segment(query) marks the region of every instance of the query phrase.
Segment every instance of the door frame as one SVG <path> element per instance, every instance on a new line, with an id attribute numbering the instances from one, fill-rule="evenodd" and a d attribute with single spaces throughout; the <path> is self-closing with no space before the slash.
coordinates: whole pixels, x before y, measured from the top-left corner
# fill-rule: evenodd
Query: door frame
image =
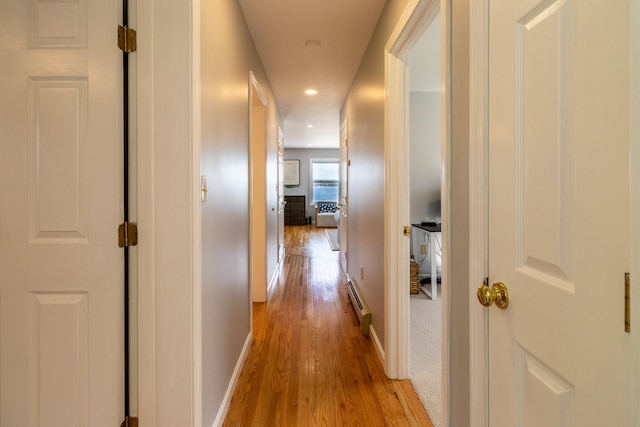
<path id="1" fill-rule="evenodd" d="M 488 275 L 488 86 L 489 0 L 480 0 L 470 3 L 469 48 L 470 52 L 469 89 L 470 142 L 469 151 L 469 208 L 474 214 L 469 216 L 469 282 L 470 382 L 470 413 L 477 415 L 470 418 L 470 427 L 485 427 L 489 425 L 488 403 L 488 313 L 477 301 L 475 294 L 477 289 Z"/>
<path id="2" fill-rule="evenodd" d="M 249 274 L 251 302 L 265 302 L 267 297 L 267 291 L 269 279 L 267 269 L 267 192 L 266 185 L 267 137 L 267 100 L 253 72 L 249 71 L 249 78 L 249 164 L 249 202 L 250 216 L 249 223 L 250 237 L 249 242 L 250 264 Z"/>
<path id="3" fill-rule="evenodd" d="M 637 120 L 630 119 L 630 210 L 631 218 L 640 218 L 640 171 L 638 165 L 640 158 L 640 121 L 636 119 L 640 116 L 640 0 L 631 0 L 630 4 L 631 8 L 630 18 L 631 22 L 630 33 L 631 44 L 630 49 L 630 75 L 631 79 L 630 86 L 630 117 Z M 640 329 L 640 319 L 637 309 L 631 309 L 631 328 L 633 332 L 631 336 L 633 355 L 633 364 L 634 383 L 632 401 L 637 402 L 640 398 L 640 338 L 637 333 Z M 631 277 L 640 278 L 640 220 L 630 221 L 631 242 L 631 263 Z M 632 307 L 637 307 L 640 302 L 640 289 L 637 285 L 631 287 L 631 301 Z M 632 425 L 637 425 L 640 421 L 640 405 L 634 405 L 632 416 Z"/>
<path id="4" fill-rule="evenodd" d="M 439 12 L 441 21 L 441 39 L 450 47 L 450 21 L 449 0 L 411 0 L 385 46 L 385 84 L 387 91 L 385 102 L 385 168 L 387 172 L 385 191 L 385 207 L 384 256 L 386 268 L 385 275 L 385 335 L 388 341 L 383 359 L 387 376 L 391 378 L 405 379 L 409 377 L 409 271 L 408 267 L 410 239 L 402 234 L 403 226 L 409 226 L 409 170 L 405 165 L 409 164 L 410 144 L 409 135 L 408 58 L 411 49 Z M 449 221 L 450 153 L 450 54 L 448 49 L 442 49 L 441 71 L 443 86 L 441 98 L 442 154 L 443 169 L 442 186 L 442 221 L 445 225 L 442 231 L 442 274 L 444 283 L 449 274 L 450 262 L 445 255 L 449 239 L 449 231 L 446 225 Z M 442 351 L 442 373 L 444 380 L 442 386 L 443 425 L 449 425 L 449 380 L 450 376 L 449 359 L 449 290 L 442 286 L 442 303 L 443 309 L 442 328 L 444 340 Z"/>

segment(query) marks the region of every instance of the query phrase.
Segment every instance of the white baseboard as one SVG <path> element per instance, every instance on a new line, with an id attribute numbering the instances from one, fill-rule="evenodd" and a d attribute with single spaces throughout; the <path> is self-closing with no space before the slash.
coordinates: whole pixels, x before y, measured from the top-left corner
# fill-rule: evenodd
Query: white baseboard
<path id="1" fill-rule="evenodd" d="M 269 293 L 275 284 L 277 283 L 280 271 L 281 263 L 284 258 L 283 258 L 278 261 L 278 262 L 275 267 L 267 286 L 267 299 L 269 294 Z"/>
<path id="2" fill-rule="evenodd" d="M 221 407 L 211 427 L 217 427 L 222 426 L 226 417 L 229 408 L 230 402 L 234 392 L 245 361 L 247 357 L 252 341 L 252 333 L 250 332 L 246 340 L 240 356 L 237 362 L 231 379 L 226 392 Z"/>
<path id="3" fill-rule="evenodd" d="M 386 357 L 385 352 L 381 345 L 374 328 L 372 324 L 370 327 L 370 336 L 373 341 L 376 352 L 382 365 L 382 366 L 386 366 Z"/>

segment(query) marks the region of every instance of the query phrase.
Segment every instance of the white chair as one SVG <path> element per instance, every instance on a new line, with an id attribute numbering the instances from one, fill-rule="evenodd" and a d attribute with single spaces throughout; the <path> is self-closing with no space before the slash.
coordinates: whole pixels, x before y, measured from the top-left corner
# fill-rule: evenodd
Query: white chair
<path id="1" fill-rule="evenodd" d="M 339 215 L 337 204 L 336 202 L 317 202 L 315 208 L 316 226 L 320 228 L 337 228 Z"/>

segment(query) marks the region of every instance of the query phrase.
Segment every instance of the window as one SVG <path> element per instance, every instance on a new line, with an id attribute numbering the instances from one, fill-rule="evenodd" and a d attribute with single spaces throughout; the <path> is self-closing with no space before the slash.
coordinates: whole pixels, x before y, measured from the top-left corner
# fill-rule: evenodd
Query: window
<path id="1" fill-rule="evenodd" d="M 314 159 L 310 159 L 311 167 L 310 166 L 311 175 L 310 179 L 311 185 L 311 205 L 315 205 L 317 202 L 324 201 L 338 202 L 339 198 L 339 178 L 340 168 L 339 159 Z"/>

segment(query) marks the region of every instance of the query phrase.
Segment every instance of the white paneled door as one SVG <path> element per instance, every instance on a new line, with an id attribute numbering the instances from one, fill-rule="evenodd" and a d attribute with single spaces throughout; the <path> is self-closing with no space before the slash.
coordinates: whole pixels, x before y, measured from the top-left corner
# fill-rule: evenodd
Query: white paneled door
<path id="1" fill-rule="evenodd" d="M 121 54 L 117 47 L 118 3 L 108 0 L 83 0 L 67 1 L 30 0 L 0 2 L 0 426 L 117 426 L 123 419 L 123 356 L 122 249 L 118 249 L 117 228 L 122 215 L 121 117 L 122 111 Z"/>
<path id="2" fill-rule="evenodd" d="M 510 302 L 507 308 L 489 307 L 489 423 L 490 427 L 536 426 L 630 426 L 631 364 L 630 336 L 624 330 L 625 272 L 629 271 L 629 31 L 630 1 L 568 0 L 490 0 L 489 165 L 489 286 L 500 281 L 508 287 Z"/>

